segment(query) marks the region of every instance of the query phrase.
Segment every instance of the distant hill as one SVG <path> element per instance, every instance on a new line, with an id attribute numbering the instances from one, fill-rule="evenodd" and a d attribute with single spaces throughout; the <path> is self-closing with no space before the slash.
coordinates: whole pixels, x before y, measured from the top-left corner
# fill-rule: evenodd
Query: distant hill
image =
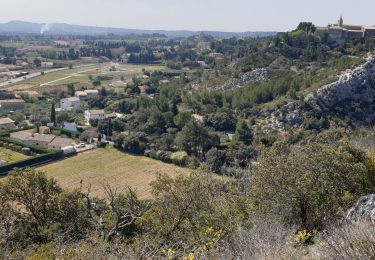
<path id="1" fill-rule="evenodd" d="M 163 30 L 142 30 L 134 29 L 114 28 L 106 27 L 84 26 L 61 23 L 53 23 L 47 24 L 26 22 L 22 21 L 11 21 L 11 22 L 0 24 L 0 34 L 36 34 L 59 35 L 83 35 L 96 36 L 112 34 L 123 36 L 134 34 L 140 35 L 145 34 L 160 34 L 170 38 L 177 37 L 187 37 L 196 35 L 202 33 L 216 37 L 223 38 L 238 37 L 236 38 L 253 37 L 262 37 L 274 35 L 278 32 L 239 32 L 241 33 L 233 32 L 205 31 Z"/>

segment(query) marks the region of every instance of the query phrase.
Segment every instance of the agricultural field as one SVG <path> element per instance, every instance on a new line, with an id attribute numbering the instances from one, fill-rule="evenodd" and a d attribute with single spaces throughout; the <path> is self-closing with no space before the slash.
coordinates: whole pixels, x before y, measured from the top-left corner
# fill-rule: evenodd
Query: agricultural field
<path id="1" fill-rule="evenodd" d="M 31 158 L 30 157 L 21 153 L 16 152 L 9 149 L 4 148 L 0 148 L 0 160 L 2 161 L 6 161 L 7 163 L 11 163 L 23 160 L 29 158 Z"/>
<path id="2" fill-rule="evenodd" d="M 189 174 L 191 170 L 178 167 L 174 165 L 168 164 L 145 157 L 141 156 L 134 156 L 123 153 L 111 147 L 93 150 L 76 156 L 71 158 L 41 167 L 40 169 L 46 172 L 49 177 L 55 178 L 62 187 L 72 189 L 81 187 L 81 180 L 85 190 L 91 186 L 90 194 L 94 196 L 104 197 L 103 185 L 109 184 L 112 188 L 120 189 L 118 191 L 122 191 L 128 187 L 135 189 L 140 198 L 144 199 L 151 198 L 150 189 L 149 185 L 151 181 L 155 180 L 158 174 L 166 174 L 170 176 L 176 176 L 180 174 Z"/>
<path id="3" fill-rule="evenodd" d="M 76 83 L 91 85 L 91 81 L 89 77 L 95 78 L 99 76 L 106 76 L 111 79 L 102 81 L 102 85 L 107 85 L 113 81 L 118 80 L 122 77 L 129 80 L 136 76 L 142 75 L 143 68 L 148 71 L 163 70 L 167 69 L 163 66 L 139 65 L 133 65 L 127 64 L 119 65 L 116 71 L 110 71 L 110 63 L 104 63 L 102 64 L 95 64 L 75 67 L 50 73 L 25 80 L 16 84 L 11 85 L 7 87 L 7 90 L 13 91 L 30 90 L 44 90 L 49 87 L 57 87 L 62 86 L 64 87 L 68 84 L 78 84 Z"/>

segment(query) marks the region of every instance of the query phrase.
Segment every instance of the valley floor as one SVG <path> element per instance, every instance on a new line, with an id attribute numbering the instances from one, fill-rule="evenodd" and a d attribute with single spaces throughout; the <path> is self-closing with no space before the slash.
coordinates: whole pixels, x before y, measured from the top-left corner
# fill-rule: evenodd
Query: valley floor
<path id="1" fill-rule="evenodd" d="M 104 149 L 102 148 L 80 154 L 74 157 L 41 167 L 41 170 L 45 171 L 49 177 L 55 178 L 62 187 L 70 189 L 79 188 L 82 179 L 83 191 L 86 191 L 91 185 L 90 192 L 91 196 L 105 197 L 103 185 L 109 185 L 113 188 L 119 189 L 118 192 L 121 192 L 128 187 L 134 188 L 141 199 L 147 199 L 151 198 L 151 192 L 150 182 L 156 179 L 158 174 L 166 174 L 170 176 L 175 176 L 181 174 L 188 174 L 191 170 L 182 168 L 141 156 L 135 156 L 120 152 L 113 148 L 109 147 Z"/>

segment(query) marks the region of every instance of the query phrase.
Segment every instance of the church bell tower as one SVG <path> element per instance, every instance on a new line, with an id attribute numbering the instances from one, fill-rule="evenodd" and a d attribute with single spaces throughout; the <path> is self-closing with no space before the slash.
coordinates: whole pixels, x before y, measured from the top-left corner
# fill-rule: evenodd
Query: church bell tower
<path id="1" fill-rule="evenodd" d="M 340 18 L 338 21 L 338 25 L 339 27 L 343 27 L 343 18 L 341 15 Z"/>

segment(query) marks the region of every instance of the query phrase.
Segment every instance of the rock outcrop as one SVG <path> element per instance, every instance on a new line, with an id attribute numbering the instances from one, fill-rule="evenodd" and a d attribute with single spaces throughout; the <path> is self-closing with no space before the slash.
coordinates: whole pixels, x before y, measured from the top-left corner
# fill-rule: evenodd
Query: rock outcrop
<path id="1" fill-rule="evenodd" d="M 305 120 L 304 113 L 307 109 L 311 111 L 314 110 L 322 114 L 328 115 L 331 113 L 335 113 L 336 106 L 350 106 L 351 101 L 353 101 L 370 104 L 365 106 L 367 110 L 363 112 L 368 114 L 366 116 L 367 123 L 375 122 L 375 53 L 370 53 L 365 63 L 352 70 L 348 70 L 340 76 L 338 81 L 332 83 L 321 87 L 316 93 L 312 93 L 305 97 L 305 105 L 302 107 L 299 102 L 291 102 L 283 106 L 279 109 L 270 113 L 270 114 L 266 119 L 262 119 L 262 129 L 267 128 L 280 132 L 284 132 L 289 128 L 298 128 L 302 126 Z M 270 125 L 266 126 L 264 125 L 265 121 L 270 121 Z M 356 121 L 354 117 L 352 121 Z"/>
<path id="2" fill-rule="evenodd" d="M 347 213 L 345 219 L 345 221 L 349 223 L 360 222 L 370 222 L 374 224 L 375 224 L 375 194 L 371 194 L 361 198 Z"/>
<path id="3" fill-rule="evenodd" d="M 328 109 L 345 100 L 365 101 L 370 102 L 374 101 L 375 95 L 375 54 L 370 54 L 368 57 L 366 62 L 353 70 L 345 72 L 340 76 L 338 81 L 324 86 L 319 89 L 316 94 L 310 94 L 305 98 L 305 102 L 317 109 L 322 110 Z"/>
<path id="4" fill-rule="evenodd" d="M 232 79 L 228 81 L 222 85 L 215 89 L 220 90 L 231 90 L 245 87 L 247 85 L 252 83 L 256 83 L 266 81 L 268 74 L 268 69 L 266 68 L 260 68 L 247 72 L 244 74 L 238 79 Z"/>

